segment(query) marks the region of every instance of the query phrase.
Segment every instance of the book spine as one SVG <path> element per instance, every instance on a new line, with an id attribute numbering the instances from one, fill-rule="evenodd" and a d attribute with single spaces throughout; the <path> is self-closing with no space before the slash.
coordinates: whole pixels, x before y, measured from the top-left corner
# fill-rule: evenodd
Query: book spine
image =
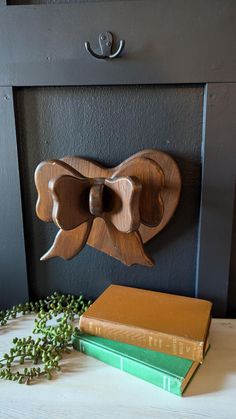
<path id="1" fill-rule="evenodd" d="M 188 359 L 202 363 L 204 354 L 204 343 L 190 340 L 157 332 L 139 328 L 133 328 L 129 326 L 116 323 L 106 322 L 101 320 L 89 318 L 85 316 L 81 316 L 79 326 L 81 332 L 93 335 L 134 345 L 152 350 L 154 350 Z"/>
<path id="2" fill-rule="evenodd" d="M 182 381 L 177 378 L 163 372 L 141 363 L 137 360 L 131 359 L 117 353 L 115 353 L 103 347 L 97 346 L 87 341 L 80 338 L 76 338 L 73 343 L 75 348 L 81 352 L 85 354 L 93 357 L 120 370 L 142 379 L 158 387 L 176 395 L 181 396 L 182 392 L 181 387 Z"/>

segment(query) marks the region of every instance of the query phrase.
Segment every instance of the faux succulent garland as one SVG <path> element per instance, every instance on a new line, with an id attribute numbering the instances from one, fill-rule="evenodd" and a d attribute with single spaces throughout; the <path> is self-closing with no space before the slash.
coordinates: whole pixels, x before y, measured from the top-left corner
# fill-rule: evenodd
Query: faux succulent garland
<path id="1" fill-rule="evenodd" d="M 44 378 L 51 379 L 54 372 L 60 371 L 60 361 L 64 353 L 69 353 L 72 348 L 72 336 L 79 330 L 73 325 L 73 321 L 85 312 L 91 303 L 91 301 L 86 302 L 82 295 L 78 297 L 71 295 L 61 295 L 54 293 L 53 295 L 35 302 L 29 302 L 17 305 L 6 311 L 0 311 L 0 326 L 5 326 L 10 319 L 14 319 L 19 315 L 36 314 L 35 323 L 32 333 L 41 335 L 35 339 L 30 336 L 26 338 L 13 338 L 13 345 L 8 353 L 4 354 L 2 359 L 0 359 L 0 378 L 16 381 L 21 384 L 22 383 L 29 384 L 39 378 Z M 48 322 L 56 318 L 56 325 L 49 325 Z M 34 364 L 34 366 L 27 367 L 26 364 Z M 16 369 L 19 364 L 19 370 Z"/>

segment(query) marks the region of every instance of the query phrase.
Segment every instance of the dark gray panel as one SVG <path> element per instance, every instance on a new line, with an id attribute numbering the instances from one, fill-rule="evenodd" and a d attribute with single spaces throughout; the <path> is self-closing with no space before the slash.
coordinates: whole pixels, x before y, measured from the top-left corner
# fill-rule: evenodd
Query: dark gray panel
<path id="1" fill-rule="evenodd" d="M 0 209 L 0 273 L 0 309 L 5 308 L 17 303 L 23 302 L 28 299 L 28 294 L 25 253 L 21 201 L 16 137 L 12 90 L 10 87 L 0 87 L 0 188 L 1 192 Z"/>
<path id="2" fill-rule="evenodd" d="M 7 3 L 9 5 L 25 5 L 52 4 L 71 4 L 76 3 L 101 2 L 107 1 L 108 2 L 114 2 L 118 0 L 8 0 Z M 128 1 L 136 1 L 134 0 L 125 0 Z M 3 1 L 5 0 L 0 0 L 0 2 Z"/>
<path id="3" fill-rule="evenodd" d="M 96 297 L 111 283 L 122 284 L 189 295 L 194 295 L 195 285 L 196 255 L 200 194 L 200 159 L 202 112 L 203 90 L 201 86 L 178 87 L 138 86 L 120 87 L 49 88 L 18 89 L 16 95 L 17 122 L 20 147 L 20 153 L 26 226 L 26 239 L 30 278 L 30 287 L 33 296 L 45 295 L 56 289 L 73 293 L 83 292 L 86 297 Z M 119 262 L 87 246 L 78 257 L 68 262 L 58 259 L 40 263 L 39 258 L 51 245 L 56 229 L 53 225 L 44 223 L 36 218 L 35 211 L 36 193 L 33 180 L 35 167 L 41 160 L 66 155 L 79 155 L 89 157 L 109 166 L 115 165 L 134 153 L 145 148 L 158 148 L 169 152 L 178 161 L 183 177 L 183 189 L 180 205 L 173 219 L 163 232 L 146 245 L 156 262 L 155 268 L 136 267 L 126 267 Z"/>
<path id="4" fill-rule="evenodd" d="M 64 5 L 43 5 L 2 7 L 0 17 L 0 84 L 17 86 L 42 85 L 79 85 L 169 83 L 192 83 L 235 81 L 236 75 L 236 2 L 232 0 L 177 0 L 142 1 L 92 2 Z M 110 30 L 118 37 L 126 40 L 125 54 L 122 58 L 107 61 L 93 59 L 84 48 L 84 41 L 90 41 L 95 49 L 97 45 L 99 32 Z"/>
<path id="5" fill-rule="evenodd" d="M 232 317 L 236 317 L 236 183 L 235 186 L 235 192 L 234 209 L 233 226 L 232 239 L 231 256 L 230 267 L 230 271 L 228 299 L 228 316 Z"/>
<path id="6" fill-rule="evenodd" d="M 201 217 L 199 243 L 199 262 L 197 288 L 197 296 L 207 298 L 214 301 L 214 314 L 220 316 L 225 316 L 227 309 L 228 288 L 230 261 L 234 198 L 235 175 L 236 137 L 236 120 L 235 116 L 236 102 L 236 84 L 210 84 L 206 87 L 205 98 L 205 115 L 203 125 L 204 130 L 202 195 L 201 210 Z"/>

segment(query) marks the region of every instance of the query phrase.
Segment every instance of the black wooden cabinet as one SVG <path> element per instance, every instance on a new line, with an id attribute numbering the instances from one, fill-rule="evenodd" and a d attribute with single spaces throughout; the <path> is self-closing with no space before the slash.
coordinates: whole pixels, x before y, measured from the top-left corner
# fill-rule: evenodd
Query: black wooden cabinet
<path id="1" fill-rule="evenodd" d="M 228 293 L 235 288 L 232 237 L 235 177 L 236 99 L 236 5 L 234 1 L 200 0 L 159 0 L 153 1 L 142 0 L 138 1 L 93 1 L 70 4 L 0 6 L 0 147 L 0 182 L 2 194 L 0 208 L 0 259 L 1 263 L 0 290 L 0 306 L 4 307 L 22 300 L 48 294 L 56 289 L 65 292 L 82 293 L 89 298 L 95 298 L 111 283 L 126 285 L 201 297 L 214 301 L 214 315 L 226 316 L 228 307 Z M 145 148 L 158 148 L 171 154 L 179 164 L 183 180 L 183 187 L 180 204 L 173 219 L 161 233 L 146 245 L 156 262 L 155 268 L 126 267 L 119 262 L 87 246 L 79 256 L 68 263 L 58 259 L 40 263 L 39 258 L 51 244 L 56 229 L 37 220 L 34 209 L 36 198 L 33 177 L 36 165 L 44 159 L 75 155 L 87 156 L 108 165 L 115 165 L 134 153 Z M 84 42 L 89 40 L 95 51 L 99 49 L 98 34 L 108 29 L 115 35 L 117 46 L 121 38 L 127 42 L 122 56 L 113 60 L 97 60 L 85 50 Z M 236 308 L 236 299 L 230 293 L 230 312 Z"/>

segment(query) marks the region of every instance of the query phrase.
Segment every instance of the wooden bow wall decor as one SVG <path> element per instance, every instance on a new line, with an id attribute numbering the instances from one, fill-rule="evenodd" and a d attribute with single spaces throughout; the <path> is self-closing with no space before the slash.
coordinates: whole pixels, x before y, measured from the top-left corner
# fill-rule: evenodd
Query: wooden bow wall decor
<path id="1" fill-rule="evenodd" d="M 105 168 L 95 162 L 79 157 L 66 157 L 62 159 L 45 161 L 40 163 L 35 172 L 35 182 L 38 193 L 38 199 L 36 207 L 37 214 L 40 219 L 47 222 L 54 222 L 59 229 L 52 246 L 40 260 L 45 260 L 57 256 L 61 257 L 66 260 L 70 259 L 80 252 L 86 243 L 95 248 L 102 251 L 128 265 L 138 264 L 146 266 L 153 266 L 153 261 L 146 253 L 143 245 L 162 230 L 169 221 L 178 205 L 181 187 L 181 179 L 178 167 L 174 160 L 166 153 L 156 150 L 145 150 L 134 155 L 116 167 L 112 168 Z"/>

